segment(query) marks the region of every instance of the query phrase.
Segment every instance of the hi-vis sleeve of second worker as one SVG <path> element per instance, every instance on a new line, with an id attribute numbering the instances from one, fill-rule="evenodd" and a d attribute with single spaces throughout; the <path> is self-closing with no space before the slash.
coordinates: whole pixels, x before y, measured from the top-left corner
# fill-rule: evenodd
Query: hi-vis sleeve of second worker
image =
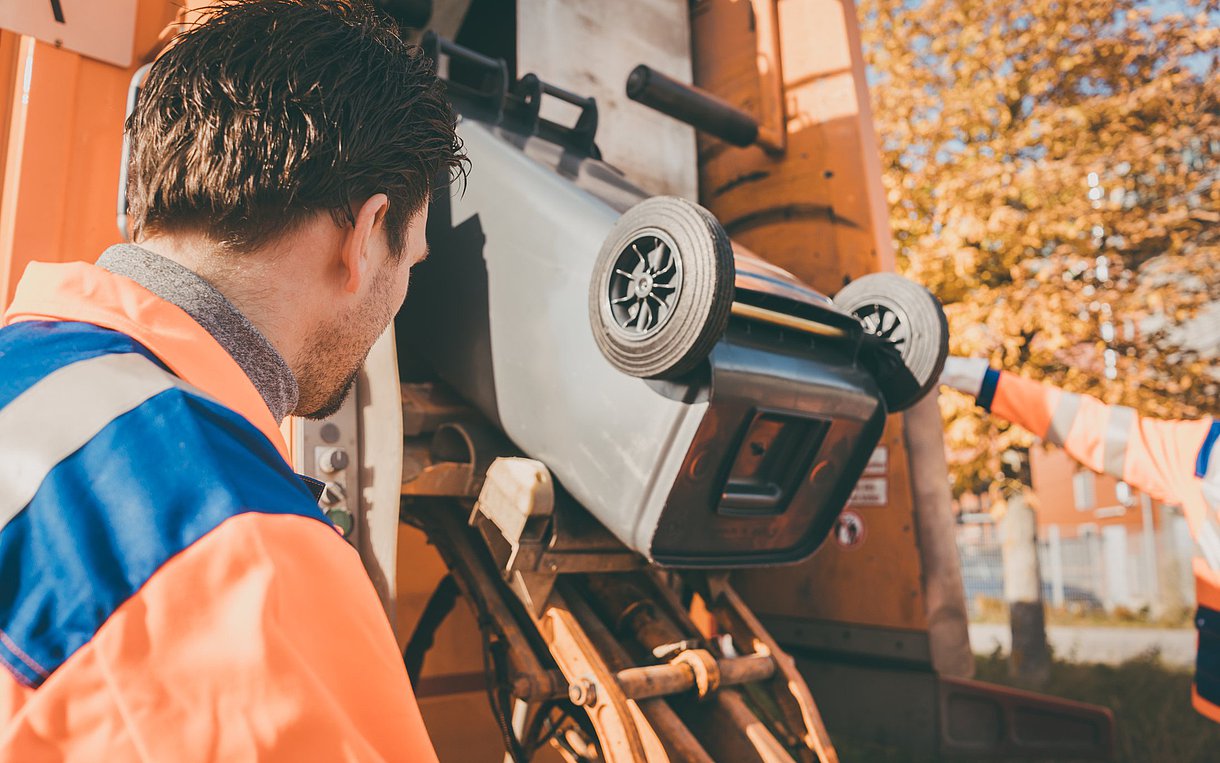
<path id="1" fill-rule="evenodd" d="M 1098 472 L 1105 472 L 1162 501 L 1180 505 L 1202 555 L 1193 561 L 1198 607 L 1196 620 L 1199 636 L 1195 679 L 1192 689 L 1194 708 L 1210 719 L 1220 724 L 1220 446 L 1220 421 L 1210 418 L 1187 421 L 1167 421 L 1141 417 L 1132 408 L 1107 405 L 1094 397 L 1072 393 L 995 369 L 982 369 L 972 362 L 954 364 L 958 376 L 941 379 L 958 390 L 976 394 L 978 405 L 1061 448 L 1080 463 Z"/>
<path id="2" fill-rule="evenodd" d="M 1188 519 L 1195 528 L 1205 518 L 1189 516 L 1189 506 L 1201 504 L 1195 468 L 1198 455 L 1211 427 L 1211 420 L 1174 421 L 1145 418 L 1129 407 L 1107 405 L 1094 397 L 1072 393 L 1013 374 L 992 369 L 987 372 L 977 403 L 999 417 L 1019 425 L 1044 440 L 1065 449 L 1070 456 L 1092 470 L 1109 474 L 1162 501 L 1181 504 L 1188 509 Z"/>

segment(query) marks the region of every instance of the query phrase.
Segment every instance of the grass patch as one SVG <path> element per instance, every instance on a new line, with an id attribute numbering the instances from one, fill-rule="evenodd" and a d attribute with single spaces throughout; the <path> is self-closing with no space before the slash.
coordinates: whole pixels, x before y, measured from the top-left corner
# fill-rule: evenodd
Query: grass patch
<path id="1" fill-rule="evenodd" d="M 1118 607 L 1111 612 L 1092 608 L 1069 605 L 1063 608 L 1054 608 L 1048 603 L 1044 609 L 1047 626 L 1143 627 L 1160 628 L 1193 628 L 1194 607 L 1185 607 L 1153 618 L 1148 607 L 1137 609 Z M 978 597 L 974 602 L 971 622 L 1009 624 L 1008 604 L 1002 600 L 988 597 Z"/>
<path id="2" fill-rule="evenodd" d="M 1212 763 L 1220 759 L 1220 726 L 1195 713 L 1190 704 L 1191 673 L 1163 665 L 1156 653 L 1152 652 L 1119 665 L 1077 664 L 1057 661 L 1053 664 L 1049 683 L 1042 693 L 1108 707 L 1114 712 L 1116 732 L 1116 761 L 1123 763 L 1147 763 L 1163 761 L 1177 763 Z M 971 758 L 933 759 L 912 756 L 899 750 L 846 741 L 836 744 L 844 763 L 974 763 Z M 997 655 L 976 658 L 976 680 L 1011 686 L 1016 685 L 1008 676 L 1007 660 Z M 1054 763 L 1069 763 L 1057 759 Z"/>

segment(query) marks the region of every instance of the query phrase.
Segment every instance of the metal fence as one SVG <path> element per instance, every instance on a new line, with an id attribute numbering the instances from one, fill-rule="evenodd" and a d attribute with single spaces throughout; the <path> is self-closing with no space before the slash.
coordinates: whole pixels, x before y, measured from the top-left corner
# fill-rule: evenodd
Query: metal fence
<path id="1" fill-rule="evenodd" d="M 1064 528 L 1052 525 L 1040 528 L 1038 553 L 1043 597 L 1048 606 L 1079 612 L 1126 612 L 1156 617 L 1175 614 L 1194 606 L 1194 588 L 1191 565 L 1194 546 L 1181 513 L 1165 512 L 1158 528 L 1146 530 L 1119 525 L 1085 529 L 1070 538 Z M 957 538 L 968 608 L 972 618 L 981 616 L 988 606 L 1001 606 L 1004 599 L 1004 575 L 1001 528 L 995 524 L 959 525 Z"/>

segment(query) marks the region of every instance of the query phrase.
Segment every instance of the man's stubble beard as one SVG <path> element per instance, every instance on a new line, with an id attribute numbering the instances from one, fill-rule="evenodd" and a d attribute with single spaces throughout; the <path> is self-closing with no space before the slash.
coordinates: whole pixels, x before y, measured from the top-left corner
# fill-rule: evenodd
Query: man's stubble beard
<path id="1" fill-rule="evenodd" d="M 359 374 L 359 367 L 363 365 L 363 360 L 349 376 L 346 382 L 320 407 L 310 413 L 300 414 L 302 418 L 313 420 L 322 420 L 335 414 L 343 405 L 354 388 Z"/>
<path id="2" fill-rule="evenodd" d="M 309 404 L 312 410 L 302 410 L 302 404 L 298 405 L 293 415 L 315 420 L 329 417 L 341 408 L 354 387 L 360 370 L 372 346 L 393 318 L 393 310 L 387 306 L 389 302 L 388 295 L 392 287 L 392 274 L 388 265 L 378 275 L 367 306 L 357 309 L 352 313 L 314 331 L 305 346 L 311 348 L 298 373 L 298 382 L 302 398 L 323 397 L 321 404 Z M 359 356 L 349 356 L 353 349 L 362 347 Z M 323 387 L 322 395 L 309 395 L 319 387 Z M 370 338 L 371 327 L 378 327 Z"/>

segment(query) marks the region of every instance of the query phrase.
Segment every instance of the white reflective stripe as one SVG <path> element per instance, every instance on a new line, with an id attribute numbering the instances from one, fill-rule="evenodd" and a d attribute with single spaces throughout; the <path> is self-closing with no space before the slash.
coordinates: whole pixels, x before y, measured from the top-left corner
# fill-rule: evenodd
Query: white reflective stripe
<path id="1" fill-rule="evenodd" d="M 1220 512 L 1220 443 L 1215 443 L 1210 453 L 1206 470 L 1201 478 L 1203 495 L 1209 511 L 1204 521 L 1204 528 L 1200 535 L 1199 543 L 1204 559 L 1212 570 L 1220 574 L 1220 530 L 1217 526 L 1217 512 Z"/>
<path id="2" fill-rule="evenodd" d="M 0 529 L 4 526 L 32 500 L 43 481 L 54 467 L 88 442 L 113 420 L 161 392 L 176 386 L 189 389 L 181 380 L 163 370 L 143 355 L 131 353 L 105 355 L 81 361 L 55 370 L 20 395 L 0 411 Z"/>
<path id="3" fill-rule="evenodd" d="M 1133 409 L 1123 406 L 1115 406 L 1111 408 L 1103 439 L 1103 470 L 1107 473 L 1120 479 L 1124 478 L 1124 469 L 1131 428 L 1137 419 L 1137 414 Z"/>
<path id="4" fill-rule="evenodd" d="M 1198 543 L 1204 560 L 1212 571 L 1220 572 L 1220 531 L 1217 527 L 1215 516 L 1207 516 L 1204 520 L 1198 536 Z"/>
<path id="5" fill-rule="evenodd" d="M 1081 396 L 1073 393 L 1063 392 L 1060 397 L 1052 417 L 1045 440 L 1059 447 L 1064 447 L 1074 421 L 1081 405 Z"/>
<path id="6" fill-rule="evenodd" d="M 1203 496 L 1211 512 L 1210 518 L 1214 519 L 1220 511 L 1220 445 L 1216 445 L 1211 452 L 1208 468 L 1201 480 Z M 1212 566 L 1216 571 L 1220 573 L 1220 563 Z"/>

